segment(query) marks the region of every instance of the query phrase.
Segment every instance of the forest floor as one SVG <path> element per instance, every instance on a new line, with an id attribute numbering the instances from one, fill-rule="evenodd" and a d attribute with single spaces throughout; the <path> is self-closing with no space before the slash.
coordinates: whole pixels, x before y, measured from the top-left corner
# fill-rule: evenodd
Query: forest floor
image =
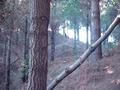
<path id="1" fill-rule="evenodd" d="M 88 61 L 87 61 L 75 71 L 61 82 L 54 90 L 120 90 L 120 45 L 119 45 L 115 48 L 111 49 L 107 51 L 103 57 L 103 59 L 99 60 L 99 64 L 96 69 L 94 67 L 89 65 Z M 61 72 L 62 72 L 67 65 L 71 65 L 74 61 L 70 58 L 72 58 L 70 55 L 69 57 L 61 58 L 56 58 L 55 62 L 49 63 L 49 67 L 48 82 L 49 83 Z"/>
<path id="2" fill-rule="evenodd" d="M 89 65 L 89 63 L 87 59 L 85 63 L 84 63 L 75 71 L 61 82 L 54 90 L 120 90 L 120 44 L 114 48 L 107 51 L 108 52 L 104 54 L 103 59 L 99 60 L 98 61 L 99 64 L 98 64 L 97 68 L 93 66 Z M 73 64 L 77 59 L 85 50 L 85 46 L 84 44 L 80 42 L 79 44 L 77 41 L 77 50 L 78 54 L 77 55 L 73 57 L 73 49 L 74 44 L 73 40 L 68 38 L 67 36 L 65 39 L 65 37 L 59 34 L 57 34 L 56 40 L 56 45 L 55 60 L 52 62 L 49 61 L 48 68 L 48 84 L 58 75 L 64 70 L 66 66 Z M 11 86 L 10 90 L 26 90 L 27 83 L 22 84 L 24 83 L 21 80 L 21 72 L 20 70 L 22 57 L 18 61 L 11 65 Z M 5 79 L 5 74 L 3 70 L 5 70 L 5 64 L 4 66 L 1 62 L 0 65 L 0 90 L 5 90 L 3 86 L 5 85 L 3 78 Z M 49 58 L 50 60 L 50 42 L 49 43 L 49 47 L 48 51 L 49 55 Z M 17 49 L 20 58 L 21 57 L 23 56 L 19 53 L 23 53 L 18 50 Z M 16 53 L 13 58 L 17 57 Z M 50 41 L 50 37 L 49 40 Z"/>

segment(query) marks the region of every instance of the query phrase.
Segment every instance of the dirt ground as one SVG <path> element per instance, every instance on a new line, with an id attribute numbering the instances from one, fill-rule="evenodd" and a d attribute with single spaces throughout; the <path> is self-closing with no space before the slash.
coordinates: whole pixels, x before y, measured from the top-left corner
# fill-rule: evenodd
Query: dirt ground
<path id="1" fill-rule="evenodd" d="M 87 61 L 80 67 L 70 75 L 61 82 L 54 90 L 120 90 L 120 46 L 119 44 L 116 48 L 108 50 L 108 51 L 103 57 L 103 59 L 99 60 L 99 66 L 96 67 L 98 68 L 94 68 L 92 65 L 91 67 Z M 49 69 L 48 80 L 48 84 L 61 72 L 62 72 L 67 65 L 71 65 L 74 61 L 71 60 L 71 57 L 66 57 L 65 60 L 60 60 L 60 57 L 57 61 L 56 59 L 52 64 L 49 64 Z"/>

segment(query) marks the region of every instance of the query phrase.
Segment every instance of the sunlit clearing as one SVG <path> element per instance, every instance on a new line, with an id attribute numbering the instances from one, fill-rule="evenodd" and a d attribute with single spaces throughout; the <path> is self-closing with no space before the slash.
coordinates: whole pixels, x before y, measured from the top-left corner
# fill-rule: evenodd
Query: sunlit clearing
<path id="1" fill-rule="evenodd" d="M 66 29 L 65 27 L 63 31 L 62 25 L 59 29 L 60 29 L 59 32 L 60 34 L 64 35 L 64 30 L 65 32 L 65 34 L 70 38 L 74 39 L 74 30 L 72 29 L 68 29 L 66 26 Z M 79 39 L 81 42 L 86 43 L 87 41 L 86 42 L 87 36 L 87 34 L 86 27 L 81 27 L 79 31 Z M 114 39 L 112 35 L 111 34 L 108 38 L 108 42 L 114 42 Z M 90 45 L 90 31 L 88 31 L 88 41 Z M 101 37 L 103 34 L 104 33 L 101 33 Z"/>
<path id="2" fill-rule="evenodd" d="M 108 42 L 114 42 L 115 41 L 112 35 L 111 34 L 108 38 Z"/>
<path id="3" fill-rule="evenodd" d="M 86 33 L 86 28 L 85 27 L 81 27 L 79 31 L 79 40 L 84 43 L 86 43 L 87 36 Z M 74 39 L 74 30 L 72 29 L 67 30 L 69 29 L 67 28 L 65 28 L 65 34 L 70 38 Z M 60 27 L 59 33 L 63 35 L 64 35 L 64 33 L 62 27 Z M 90 42 L 90 32 L 88 32 L 89 44 Z"/>
<path id="4" fill-rule="evenodd" d="M 81 38 L 79 38 L 81 42 L 82 42 L 86 43 L 87 41 L 86 42 L 87 38 L 87 34 L 86 27 L 81 27 L 80 30 L 79 37 Z M 90 31 L 88 31 L 88 41 L 90 45 Z"/>

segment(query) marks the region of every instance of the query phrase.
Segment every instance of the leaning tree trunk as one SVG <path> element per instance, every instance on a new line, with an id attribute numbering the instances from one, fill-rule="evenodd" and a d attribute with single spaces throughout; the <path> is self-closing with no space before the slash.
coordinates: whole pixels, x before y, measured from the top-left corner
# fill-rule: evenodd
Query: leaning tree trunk
<path id="1" fill-rule="evenodd" d="M 31 8 L 30 15 L 30 24 L 31 22 L 30 29 L 30 33 L 31 35 L 30 40 L 30 44 L 32 44 L 31 54 L 30 58 L 31 60 L 29 76 L 29 81 L 27 90 L 46 90 L 47 76 L 47 68 L 48 52 L 48 30 L 49 18 L 50 8 L 50 4 L 49 0 L 30 0 L 30 10 Z"/>
<path id="2" fill-rule="evenodd" d="M 91 43 L 93 43 L 98 40 L 101 35 L 100 28 L 100 13 L 99 4 L 99 0 L 91 0 Z M 101 44 L 100 44 L 93 54 L 91 56 L 91 63 L 93 64 L 97 62 L 97 60 L 102 58 Z"/>

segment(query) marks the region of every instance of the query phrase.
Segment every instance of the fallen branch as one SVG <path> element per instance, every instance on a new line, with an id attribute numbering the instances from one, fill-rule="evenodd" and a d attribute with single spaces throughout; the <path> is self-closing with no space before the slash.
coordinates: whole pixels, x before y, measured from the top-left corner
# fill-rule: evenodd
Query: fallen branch
<path id="1" fill-rule="evenodd" d="M 83 64 L 90 54 L 96 49 L 98 45 L 102 43 L 110 34 L 114 29 L 120 22 L 120 15 L 117 15 L 117 17 L 115 19 L 104 34 L 104 35 L 100 37 L 97 41 L 90 46 L 80 57 L 74 64 L 68 67 L 66 67 L 64 71 L 59 75 L 54 79 L 56 80 L 53 80 L 50 84 L 49 86 L 48 84 L 47 90 L 53 90 L 57 85 L 58 84 L 66 77 L 74 71 L 80 66 L 82 65 L 80 64 Z"/>

